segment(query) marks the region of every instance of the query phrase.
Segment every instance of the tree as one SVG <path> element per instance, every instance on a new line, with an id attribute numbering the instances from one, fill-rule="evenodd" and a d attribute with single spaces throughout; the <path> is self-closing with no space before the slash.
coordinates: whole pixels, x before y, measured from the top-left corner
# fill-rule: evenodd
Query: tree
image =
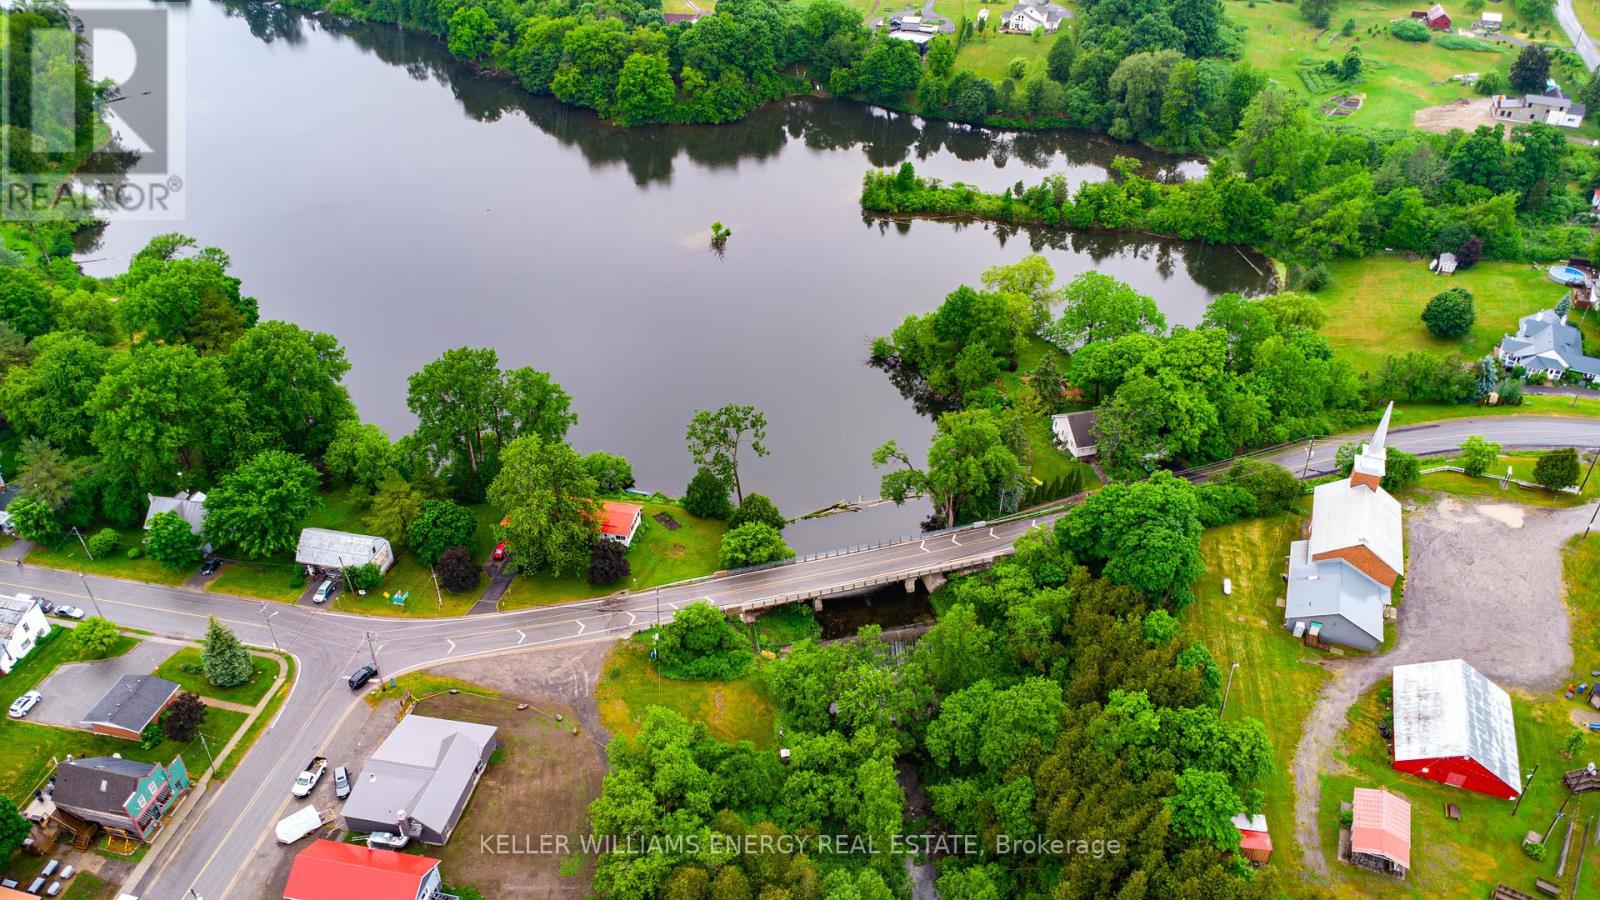
<path id="1" fill-rule="evenodd" d="M 1110 276 L 1091 270 L 1076 276 L 1063 291 L 1064 301 L 1059 318 L 1049 329 L 1048 336 L 1056 346 L 1071 350 L 1100 341 L 1111 341 L 1123 336 L 1138 333 L 1159 335 L 1166 329 L 1166 321 L 1153 299 L 1139 293 L 1126 284 Z"/>
<path id="2" fill-rule="evenodd" d="M 462 6 L 454 10 L 447 23 L 447 46 L 452 55 L 475 64 L 481 64 L 488 60 L 500 36 L 498 27 L 487 11 L 479 6 Z"/>
<path id="3" fill-rule="evenodd" d="M 0 859 L 8 859 L 20 849 L 33 831 L 33 824 L 17 810 L 17 805 L 11 802 L 11 797 L 0 797 Z"/>
<path id="4" fill-rule="evenodd" d="M 415 517 L 411 519 L 406 531 L 409 546 L 425 566 L 433 566 L 446 549 L 457 546 L 469 546 L 473 543 L 478 523 L 472 511 L 450 500 L 428 500 L 422 503 Z"/>
<path id="5" fill-rule="evenodd" d="M 624 125 L 654 124 L 669 121 L 673 115 L 676 96 L 676 87 L 671 77 L 667 58 L 663 54 L 635 52 L 628 56 L 622 66 L 617 85 L 614 112 L 618 122 Z"/>
<path id="6" fill-rule="evenodd" d="M 860 93 L 871 102 L 888 105 L 897 104 L 917 85 L 921 75 L 921 59 L 917 49 L 906 41 L 887 38 L 877 41 L 864 55 L 855 72 Z"/>
<path id="7" fill-rule="evenodd" d="M 11 517 L 12 525 L 19 537 L 34 544 L 50 545 L 56 542 L 62 534 L 62 526 L 51 506 L 36 498 L 24 495 L 14 500 L 7 510 Z"/>
<path id="8" fill-rule="evenodd" d="M 71 642 L 74 648 L 86 658 L 105 658 L 120 643 L 121 635 L 114 623 L 99 616 L 90 616 L 73 628 Z"/>
<path id="9" fill-rule="evenodd" d="M 57 311 L 47 287 L 32 271 L 19 267 L 0 267 L 0 320 L 27 339 L 34 339 L 54 329 Z"/>
<path id="10" fill-rule="evenodd" d="M 168 510 L 152 516 L 145 540 L 145 552 L 151 557 L 170 569 L 179 570 L 190 568 L 199 562 L 202 556 L 200 536 L 193 531 L 190 523 L 174 510 Z"/>
<path id="11" fill-rule="evenodd" d="M 1029 378 L 1029 385 L 1037 397 L 1044 413 L 1051 414 L 1059 412 L 1065 400 L 1068 387 L 1067 381 L 1058 368 L 1056 353 L 1047 352 Z"/>
<path id="12" fill-rule="evenodd" d="M 732 515 L 733 509 L 727 483 L 709 469 L 702 467 L 697 470 L 687 487 L 682 502 L 685 509 L 691 514 L 702 518 L 727 519 Z"/>
<path id="13" fill-rule="evenodd" d="M 1047 55 L 1047 72 L 1052 80 L 1065 84 L 1070 83 L 1072 76 L 1072 69 L 1077 50 L 1075 34 L 1071 29 L 1062 29 Z"/>
<path id="14" fill-rule="evenodd" d="M 368 513 L 363 519 L 364 526 L 374 534 L 386 538 L 393 544 L 404 544 L 412 522 L 419 514 L 426 499 L 395 470 L 391 468 L 385 470 L 384 476 L 371 500 Z"/>
<path id="15" fill-rule="evenodd" d="M 926 471 L 915 468 L 893 439 L 874 451 L 873 464 L 878 468 L 895 462 L 902 467 L 883 475 L 880 484 L 882 495 L 898 504 L 917 494 L 928 494 L 946 527 L 954 527 L 958 522 L 977 518 L 989 511 L 1002 512 L 1001 494 L 1019 492 L 1024 472 L 1014 452 L 1007 445 L 999 417 L 991 410 L 981 408 L 946 414 L 937 421 L 934 439 L 928 452 Z"/>
<path id="16" fill-rule="evenodd" d="M 241 294 L 239 279 L 228 274 L 228 255 L 212 247 L 193 257 L 170 257 L 148 266 L 150 259 L 136 260 L 123 277 L 124 295 L 116 307 L 122 325 L 137 343 L 187 344 L 203 354 L 225 350 L 248 328 L 255 325 L 258 315 L 257 300 Z"/>
<path id="17" fill-rule="evenodd" d="M 1094 493 L 1055 524 L 1057 539 L 1078 561 L 1100 571 L 1110 581 L 1134 587 L 1156 598 L 1169 598 L 1179 607 L 1191 598 L 1189 587 L 1204 570 L 1200 549 L 1201 526 L 1193 486 L 1165 471 L 1158 471 L 1142 482 L 1112 484 Z"/>
<path id="18" fill-rule="evenodd" d="M 631 487 L 635 484 L 632 466 L 625 457 L 600 451 L 594 451 L 584 456 L 584 465 L 586 470 L 595 481 L 599 491 L 603 493 L 618 493 Z"/>
<path id="19" fill-rule="evenodd" d="M 1472 294 L 1464 288 L 1452 287 L 1434 296 L 1427 303 L 1421 317 L 1431 333 L 1442 338 L 1460 338 L 1469 333 L 1475 320 L 1474 300 Z"/>
<path id="20" fill-rule="evenodd" d="M 224 477 L 206 499 L 205 533 L 213 544 L 235 548 L 248 559 L 261 559 L 295 548 L 305 518 L 318 503 L 317 491 L 319 480 L 316 470 L 303 457 L 281 450 L 266 450 L 257 454 L 233 472 Z"/>
<path id="21" fill-rule="evenodd" d="M 1326 28 L 1330 21 L 1332 11 L 1335 5 L 1335 0 L 1300 0 L 1299 4 L 1300 10 L 1305 19 L 1317 28 Z"/>
<path id="22" fill-rule="evenodd" d="M 38 438 L 27 438 L 21 444 L 19 455 L 22 464 L 15 480 L 22 495 L 41 502 L 53 511 L 59 512 L 72 500 L 74 484 L 83 476 L 86 467 L 82 462 L 70 458 L 60 450 Z"/>
<path id="23" fill-rule="evenodd" d="M 359 592 L 366 592 L 377 588 L 382 581 L 383 571 L 376 563 L 368 562 L 344 568 L 343 573 L 351 588 Z"/>
<path id="24" fill-rule="evenodd" d="M 745 524 L 757 522 L 767 525 L 780 532 L 787 526 L 788 522 L 773 502 L 767 496 L 757 493 L 746 496 L 728 522 L 730 527 L 735 529 Z"/>
<path id="25" fill-rule="evenodd" d="M 1576 448 L 1565 448 L 1547 452 L 1541 455 L 1535 465 L 1533 472 L 1534 481 L 1549 490 L 1557 490 L 1578 484 L 1580 477 L 1580 470 L 1578 454 Z"/>
<path id="26" fill-rule="evenodd" d="M 1573 729 L 1569 732 L 1563 743 L 1563 753 L 1566 758 L 1571 759 L 1583 750 L 1584 742 L 1584 732 Z"/>
<path id="27" fill-rule="evenodd" d="M 1509 68 L 1509 79 L 1511 86 L 1520 92 L 1540 94 L 1546 90 L 1550 71 L 1550 60 L 1548 52 L 1541 44 L 1531 43 L 1521 49 Z"/>
<path id="28" fill-rule="evenodd" d="M 1178 834 L 1189 839 L 1210 844 L 1223 851 L 1233 851 L 1239 847 L 1240 834 L 1230 821 L 1242 808 L 1241 799 L 1221 772 L 1190 769 L 1177 774 L 1175 794 L 1167 798 L 1166 802 L 1172 814 L 1172 829 Z"/>
<path id="29" fill-rule="evenodd" d="M 795 553 L 783 540 L 780 532 L 766 523 L 755 521 L 730 529 L 722 539 L 719 562 L 723 569 L 732 569 L 762 564 L 793 557 Z"/>
<path id="30" fill-rule="evenodd" d="M 464 458 L 474 477 L 489 452 L 519 436 L 534 435 L 547 442 L 560 442 L 578 417 L 570 411 L 570 396 L 545 373 L 526 368 L 501 372 L 495 350 L 462 347 L 449 350 L 408 378 L 407 406 L 418 419 L 415 435 L 438 463 Z"/>
<path id="31" fill-rule="evenodd" d="M 596 485 L 583 466 L 583 460 L 565 443 L 548 441 L 533 433 L 512 440 L 501 452 L 501 469 L 489 487 L 488 498 L 505 513 L 504 537 L 514 556 L 512 564 L 522 571 L 546 570 L 556 575 L 578 571 L 586 564 L 597 529 L 599 505 L 594 499 Z"/>
<path id="32" fill-rule="evenodd" d="M 473 560 L 467 546 L 458 546 L 447 549 L 439 558 L 435 566 L 435 572 L 445 590 L 458 593 L 473 589 L 478 583 L 481 570 Z"/>
<path id="33" fill-rule="evenodd" d="M 334 426 L 333 435 L 324 452 L 323 463 L 330 475 L 348 484 L 357 485 L 375 493 L 390 471 L 394 448 L 387 434 L 380 426 L 347 417 Z"/>
<path id="34" fill-rule="evenodd" d="M 206 721 L 207 707 L 198 696 L 187 691 L 179 693 L 172 703 L 161 716 L 160 723 L 161 730 L 167 739 L 176 742 L 188 742 L 195 739 Z"/>
<path id="35" fill-rule="evenodd" d="M 1481 476 L 1493 465 L 1498 462 L 1501 447 L 1499 443 L 1489 441 L 1477 435 L 1471 435 L 1461 444 L 1461 463 L 1465 474 L 1472 476 Z"/>
<path id="36" fill-rule="evenodd" d="M 1379 483 L 1386 492 L 1395 493 L 1417 482 L 1421 476 L 1421 462 L 1417 456 L 1394 448 L 1389 448 L 1386 455 L 1385 473 Z"/>
<path id="37" fill-rule="evenodd" d="M 24 436 L 41 438 L 55 446 L 76 454 L 87 453 L 93 422 L 87 411 L 88 402 L 109 361 L 110 351 L 78 332 L 59 332 L 41 335 L 32 344 L 33 359 L 30 364 L 10 369 L 0 387 L 0 407 L 15 430 Z"/>
<path id="38" fill-rule="evenodd" d="M 202 641 L 202 665 L 208 682 L 216 687 L 227 688 L 242 685 L 250 679 L 253 669 L 249 654 L 233 632 L 214 617 L 209 617 L 206 636 Z"/>
<path id="39" fill-rule="evenodd" d="M 260 446 L 291 450 L 312 459 L 320 458 L 344 421 L 355 419 L 355 411 L 341 380 L 350 367 L 344 350 L 332 335 L 302 329 L 291 323 L 269 320 L 242 334 L 223 359 L 223 369 L 236 395 L 243 401 L 246 425 Z"/>
<path id="40" fill-rule="evenodd" d="M 590 562 L 587 577 L 590 584 L 595 586 L 614 584 L 625 580 L 630 576 L 631 568 L 626 556 L 627 548 L 617 541 L 597 539 L 591 547 Z"/>
<path id="41" fill-rule="evenodd" d="M 725 679 L 744 672 L 753 662 L 750 644 L 723 612 L 708 602 L 697 602 L 679 609 L 670 622 L 662 627 L 658 644 L 658 670 L 669 678 L 689 680 Z"/>
<path id="42" fill-rule="evenodd" d="M 739 450 L 747 441 L 753 453 L 760 458 L 769 455 L 764 443 L 767 424 L 766 417 L 753 406 L 730 404 L 715 411 L 697 410 L 688 425 L 686 439 L 689 452 L 696 465 L 709 470 L 726 484 L 731 486 L 739 503 L 744 502 L 739 472 Z"/>

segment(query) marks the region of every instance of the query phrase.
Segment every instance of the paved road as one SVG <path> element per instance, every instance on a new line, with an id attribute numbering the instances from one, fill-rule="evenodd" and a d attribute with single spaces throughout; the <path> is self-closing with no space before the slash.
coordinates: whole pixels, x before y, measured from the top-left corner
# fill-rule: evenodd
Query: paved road
<path id="1" fill-rule="evenodd" d="M 357 701 L 343 681 L 352 670 L 375 655 L 383 674 L 391 675 L 445 661 L 539 646 L 577 643 L 631 633 L 687 603 L 706 598 L 724 609 L 768 604 L 798 595 L 836 593 L 899 580 L 931 570 L 951 570 L 987 562 L 1008 552 L 1019 535 L 1060 515 L 1056 513 L 843 553 L 803 558 L 786 565 L 628 595 L 522 611 L 433 620 L 370 618 L 155 585 L 81 576 L 32 566 L 0 567 L 0 590 L 22 590 L 95 609 L 122 625 L 181 638 L 201 637 L 211 615 L 227 623 L 249 644 L 280 647 L 296 656 L 300 667 L 298 681 L 278 717 L 228 779 L 205 796 L 134 892 L 146 900 L 183 900 L 194 895 L 213 900 L 248 894 L 249 889 L 234 883 L 256 847 L 282 815 L 294 775 Z M 1600 446 L 1600 420 L 1543 416 L 1502 416 L 1457 420 L 1390 431 L 1389 445 L 1420 454 L 1452 450 L 1469 434 L 1479 434 L 1510 447 Z M 1278 451 L 1273 458 L 1293 470 L 1330 471 L 1340 440 Z"/>
<path id="2" fill-rule="evenodd" d="M 1600 66 L 1600 50 L 1586 33 L 1576 15 L 1572 5 L 1573 0 L 1557 0 L 1555 7 L 1556 18 L 1562 30 L 1573 43 L 1575 48 L 1589 71 L 1593 71 Z M 1590 2 L 1590 0 L 1581 0 L 1581 2 Z"/>

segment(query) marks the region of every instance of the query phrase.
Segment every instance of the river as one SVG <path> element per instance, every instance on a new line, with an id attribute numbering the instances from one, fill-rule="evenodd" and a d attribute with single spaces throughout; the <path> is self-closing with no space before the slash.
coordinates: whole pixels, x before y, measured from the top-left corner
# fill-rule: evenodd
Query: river
<path id="1" fill-rule="evenodd" d="M 547 371 L 572 394 L 580 420 L 569 436 L 579 451 L 603 449 L 629 457 L 641 487 L 679 494 L 693 471 L 682 440 L 692 411 L 733 402 L 754 404 L 768 415 L 770 456 L 744 464 L 745 488 L 768 493 L 790 515 L 878 492 L 870 450 L 891 437 L 920 457 L 932 428 L 867 360 L 869 342 L 992 266 L 1040 250 L 1064 279 L 1093 267 L 1154 296 L 1173 323 L 1193 323 L 1216 293 L 1261 289 L 1263 277 L 1235 249 L 1107 234 L 1010 232 L 979 224 L 873 222 L 863 218 L 857 200 L 863 171 L 913 160 L 920 173 L 994 189 L 1061 171 L 1074 179 L 1103 179 L 1115 154 L 1139 156 L 1161 178 L 1194 175 L 1202 167 L 1070 133 L 1008 134 L 934 123 L 853 104 L 794 99 L 725 126 L 623 130 L 455 63 L 435 40 L 390 28 L 332 26 L 273 5 L 208 2 L 167 5 L 187 30 L 187 219 L 178 223 L 116 222 L 81 257 L 95 275 L 116 273 L 152 235 L 177 229 L 226 250 L 263 315 L 337 335 L 354 365 L 346 381 L 363 416 L 399 436 L 414 424 L 405 404 L 406 377 L 450 346 L 493 346 L 506 367 L 528 365 Z M 917 503 L 796 524 L 787 535 L 802 552 L 912 533 L 929 510 Z M 734 231 L 721 256 L 707 246 L 714 219 Z"/>

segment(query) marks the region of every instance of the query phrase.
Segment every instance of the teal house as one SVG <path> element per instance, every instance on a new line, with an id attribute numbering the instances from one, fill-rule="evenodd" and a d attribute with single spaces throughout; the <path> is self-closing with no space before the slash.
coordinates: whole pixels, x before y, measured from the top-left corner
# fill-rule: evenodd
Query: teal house
<path id="1" fill-rule="evenodd" d="M 57 768 L 52 798 L 58 811 L 64 811 L 82 822 L 97 825 L 109 832 L 144 842 L 150 842 L 162 827 L 166 816 L 192 784 L 181 755 L 165 766 L 113 756 L 70 760 Z M 76 831 L 78 823 L 63 820 L 62 824 Z"/>

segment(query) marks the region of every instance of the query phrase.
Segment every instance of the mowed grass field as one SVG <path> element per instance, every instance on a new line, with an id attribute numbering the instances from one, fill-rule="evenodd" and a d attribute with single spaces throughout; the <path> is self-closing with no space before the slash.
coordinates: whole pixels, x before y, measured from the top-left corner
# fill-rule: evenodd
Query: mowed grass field
<path id="1" fill-rule="evenodd" d="M 1323 303 L 1329 319 L 1321 331 L 1336 354 L 1350 362 L 1357 372 L 1374 369 L 1389 354 L 1418 350 L 1441 354 L 1456 352 L 1473 359 L 1487 355 L 1505 334 L 1515 331 L 1519 317 L 1557 304 L 1565 289 L 1549 280 L 1541 266 L 1486 261 L 1447 277 L 1432 274 L 1424 261 L 1408 261 L 1399 255 L 1376 255 L 1360 260 L 1338 260 L 1327 265 L 1332 277 L 1329 286 L 1315 296 Z M 1470 334 L 1459 340 L 1438 339 L 1430 333 L 1420 317 L 1429 299 L 1449 287 L 1463 287 L 1474 295 L 1476 322 Z"/>
<path id="2" fill-rule="evenodd" d="M 691 722 L 703 722 L 712 737 L 729 742 L 748 740 L 760 747 L 774 746 L 774 707 L 761 672 L 767 663 L 760 661 L 746 676 L 726 681 L 681 681 L 660 677 L 649 655 L 650 642 L 646 634 L 630 640 L 618 643 L 606 658 L 594 693 L 601 721 L 612 736 L 634 737 L 641 728 L 645 712 L 652 706 L 663 706 L 678 712 Z"/>
<path id="3" fill-rule="evenodd" d="M 1317 665 L 1318 655 L 1293 639 L 1281 626 L 1283 614 L 1276 601 L 1282 595 L 1289 543 L 1298 537 L 1302 517 L 1294 513 L 1281 515 L 1247 520 L 1208 530 L 1201 536 L 1206 572 L 1192 588 L 1197 599 L 1181 613 L 1188 634 L 1208 648 L 1225 674 L 1236 663 L 1225 715 L 1230 719 L 1253 717 L 1263 722 L 1272 744 L 1275 771 L 1260 787 L 1275 849 L 1272 864 L 1292 874 L 1299 872 L 1301 860 L 1294 841 L 1294 791 L 1290 766 L 1305 720 L 1329 673 Z M 1222 593 L 1222 578 L 1232 579 L 1232 595 Z"/>

